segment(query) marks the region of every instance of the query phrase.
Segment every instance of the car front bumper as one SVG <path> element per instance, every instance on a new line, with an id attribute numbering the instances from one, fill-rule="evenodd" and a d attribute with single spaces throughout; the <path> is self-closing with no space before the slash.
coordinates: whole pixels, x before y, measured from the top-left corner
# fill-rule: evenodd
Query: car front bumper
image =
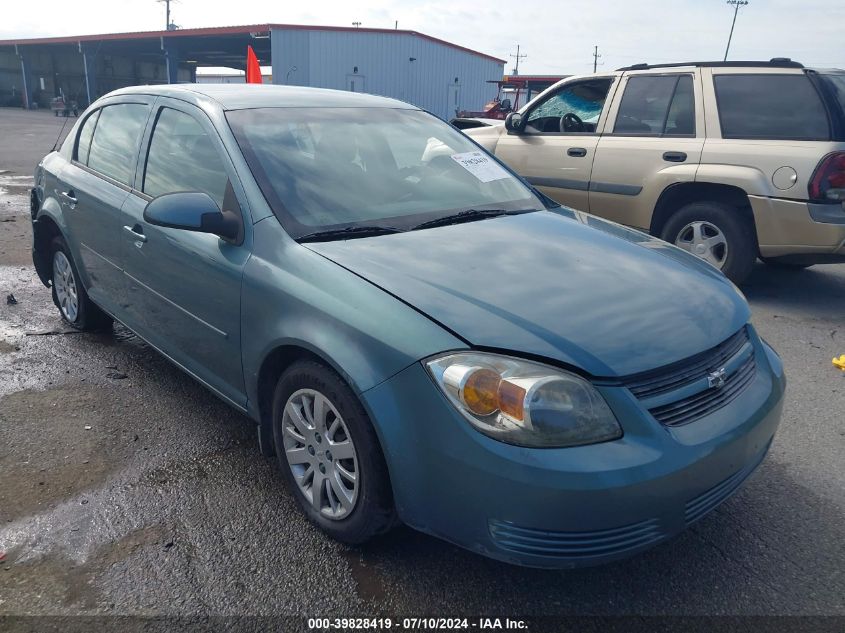
<path id="1" fill-rule="evenodd" d="M 490 557 L 525 566 L 564 568 L 602 564 L 638 553 L 680 532 L 731 495 L 764 458 L 780 420 L 785 380 L 778 356 L 755 336 L 756 376 L 744 393 L 730 404 L 684 427 L 666 428 L 653 419 L 624 387 L 601 387 L 601 391 L 623 425 L 624 437 L 612 442 L 561 449 L 531 449 L 504 444 L 487 437 L 472 428 L 439 391 L 422 365 L 417 363 L 362 395 L 385 450 L 399 516 L 410 526 Z"/>

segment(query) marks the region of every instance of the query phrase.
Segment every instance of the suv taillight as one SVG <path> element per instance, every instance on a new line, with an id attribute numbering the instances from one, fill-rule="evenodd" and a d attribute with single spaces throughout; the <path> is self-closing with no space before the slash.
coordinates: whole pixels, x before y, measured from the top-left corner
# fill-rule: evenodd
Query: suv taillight
<path id="1" fill-rule="evenodd" d="M 824 157 L 816 169 L 808 187 L 810 200 L 845 201 L 845 152 L 834 152 Z"/>

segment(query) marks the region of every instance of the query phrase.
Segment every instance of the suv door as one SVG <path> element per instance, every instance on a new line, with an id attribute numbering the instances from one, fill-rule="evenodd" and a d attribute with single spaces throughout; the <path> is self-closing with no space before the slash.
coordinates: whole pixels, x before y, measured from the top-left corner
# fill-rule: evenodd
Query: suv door
<path id="1" fill-rule="evenodd" d="M 120 210 L 133 185 L 139 144 L 151 109 L 151 101 L 134 97 L 130 100 L 114 100 L 88 114 L 79 129 L 71 159 L 58 177 L 58 192 L 64 218 L 68 228 L 68 243 L 78 267 L 85 288 L 94 302 L 119 318 L 123 281 L 120 266 Z"/>
<path id="2" fill-rule="evenodd" d="M 522 176 L 549 196 L 562 204 L 585 211 L 589 210 L 588 191 L 594 153 L 604 121 L 603 114 L 615 78 L 611 76 L 577 80 L 564 84 L 533 104 L 523 113 L 527 122 L 522 133 L 506 132 L 499 138 L 495 151 L 496 155 Z"/>
<path id="3" fill-rule="evenodd" d="M 154 124 L 146 135 L 144 156 L 138 167 L 137 186 L 123 205 L 121 229 L 122 262 L 126 278 L 127 325 L 189 372 L 238 406 L 243 407 L 246 402 L 241 359 L 240 302 L 242 269 L 249 256 L 250 224 L 245 222 L 234 186 L 240 187 L 221 140 L 207 116 L 198 108 L 177 100 L 161 98 L 155 104 Z M 242 218 L 246 238 L 234 243 L 210 234 L 150 225 L 143 219 L 146 203 L 158 195 L 180 191 L 206 192 L 222 209 L 232 211 Z"/>
<path id="4" fill-rule="evenodd" d="M 598 144 L 592 172 L 589 197 L 590 212 L 623 224 L 649 230 L 653 211 L 660 195 L 667 186 L 675 183 L 694 180 L 701 157 L 705 134 L 703 116 L 700 78 L 693 71 L 681 73 L 641 74 L 626 75 L 609 112 L 607 128 Z"/>

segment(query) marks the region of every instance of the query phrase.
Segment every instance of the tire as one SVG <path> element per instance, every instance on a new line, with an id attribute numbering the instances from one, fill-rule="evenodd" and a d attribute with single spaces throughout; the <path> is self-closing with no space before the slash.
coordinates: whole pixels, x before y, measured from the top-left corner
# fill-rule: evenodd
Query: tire
<path id="1" fill-rule="evenodd" d="M 50 269 L 52 293 L 53 300 L 58 309 L 63 320 L 73 328 L 84 331 L 95 331 L 107 329 L 112 326 L 113 319 L 91 301 L 80 280 L 78 271 L 66 242 L 60 235 L 52 239 L 50 246 Z"/>
<path id="2" fill-rule="evenodd" d="M 742 283 L 750 274 L 758 254 L 755 230 L 752 224 L 744 218 L 736 207 L 717 202 L 693 202 L 682 207 L 671 216 L 664 226 L 660 236 L 663 240 L 681 247 L 709 262 L 718 268 L 732 281 L 737 284 Z M 714 240 L 711 244 L 721 241 L 722 245 L 714 247 L 707 245 L 703 240 Z M 703 239 L 696 243 L 696 225 Z M 702 247 L 706 253 L 699 252 Z"/>
<path id="3" fill-rule="evenodd" d="M 760 259 L 762 261 L 767 265 L 774 268 L 786 271 L 800 271 L 810 267 L 814 264 L 808 263 L 798 263 L 786 261 L 775 258 L 765 258 L 761 256 Z"/>
<path id="4" fill-rule="evenodd" d="M 377 436 L 362 405 L 347 384 L 331 369 L 313 360 L 303 360 L 293 364 L 281 376 L 275 389 L 273 401 L 273 436 L 280 467 L 291 491 L 307 518 L 334 539 L 349 544 L 361 544 L 391 529 L 397 521 L 387 468 Z M 323 399 L 322 406 L 326 413 L 322 423 L 313 411 L 320 395 Z M 314 500 L 315 478 L 320 480 L 318 501 Z M 344 473 L 353 472 L 357 480 L 353 485 Z M 341 495 L 345 495 L 349 508 L 341 505 Z"/>

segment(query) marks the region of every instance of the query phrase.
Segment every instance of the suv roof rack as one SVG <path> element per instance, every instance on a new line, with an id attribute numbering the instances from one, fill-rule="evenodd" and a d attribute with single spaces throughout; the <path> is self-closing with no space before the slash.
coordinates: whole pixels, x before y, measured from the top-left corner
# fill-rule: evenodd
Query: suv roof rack
<path id="1" fill-rule="evenodd" d="M 617 71 L 645 70 L 651 69 L 672 68 L 689 66 L 702 67 L 764 67 L 787 68 L 805 68 L 802 64 L 785 57 L 777 57 L 767 61 L 707 61 L 655 64 L 640 63 L 625 67 L 618 68 Z"/>

